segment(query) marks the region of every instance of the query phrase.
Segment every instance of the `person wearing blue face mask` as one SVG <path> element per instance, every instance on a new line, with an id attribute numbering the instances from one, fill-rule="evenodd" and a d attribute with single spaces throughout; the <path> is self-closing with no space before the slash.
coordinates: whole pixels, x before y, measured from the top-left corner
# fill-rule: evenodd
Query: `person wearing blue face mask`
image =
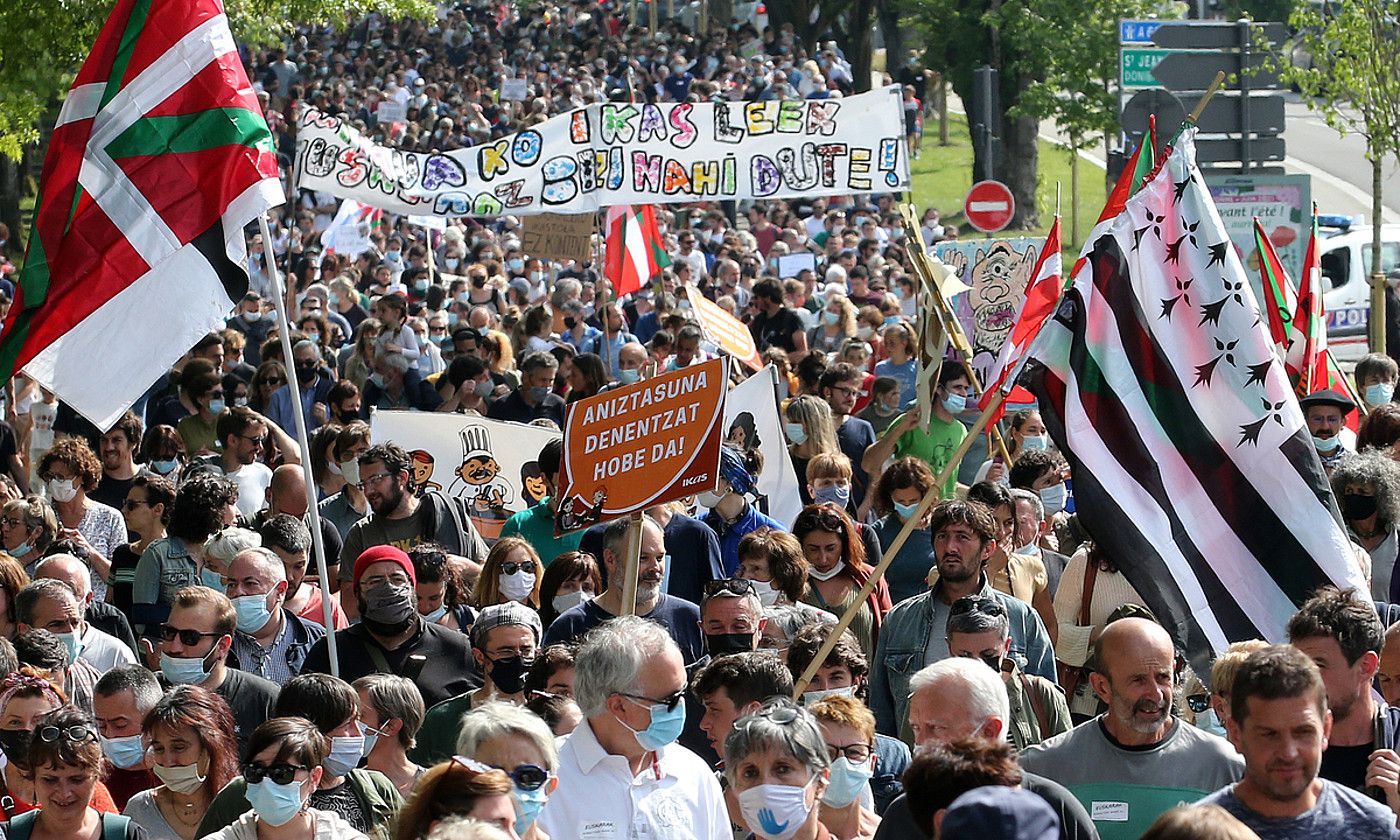
<path id="1" fill-rule="evenodd" d="M 142 665 L 118 665 L 103 675 L 94 688 L 93 709 L 103 751 L 112 766 L 106 777 L 105 782 L 117 808 L 124 810 L 128 801 L 139 792 L 151 789 L 160 783 L 147 766 L 146 746 L 143 740 L 143 720 L 162 698 L 162 691 L 156 675 Z"/>
<path id="2" fill-rule="evenodd" d="M 830 762 L 827 788 L 821 798 L 820 821 L 833 837 L 873 837 L 881 821 L 869 805 L 873 800 L 870 783 L 875 773 L 876 756 L 875 743 L 875 723 L 873 715 L 863 703 L 851 697 L 831 696 L 805 705 L 817 723 L 825 742 Z"/>
<path id="3" fill-rule="evenodd" d="M 694 838 L 729 837 L 730 823 L 719 784 L 707 763 L 675 742 L 684 729 L 687 677 L 681 654 L 666 629 L 639 616 L 620 616 L 586 634 L 576 659 L 575 697 L 585 717 L 559 750 L 558 788 L 550 797 L 535 824 L 546 834 L 558 838 L 584 836 L 585 824 L 609 824 L 638 835 L 667 836 L 676 824 L 686 826 Z"/>
<path id="4" fill-rule="evenodd" d="M 522 707 L 508 703 L 493 701 L 474 709 L 462 717 L 456 744 L 457 754 L 505 772 L 511 781 L 516 814 L 514 830 L 521 838 L 534 836 L 529 834 L 550 797 L 558 787 L 558 755 L 553 734 L 542 719 Z"/>
<path id="5" fill-rule="evenodd" d="M 216 800 L 216 804 L 237 785 L 242 810 L 207 833 L 204 829 L 214 811 L 209 811 L 195 836 L 226 840 L 252 840 L 256 838 L 316 838 L 320 840 L 362 840 L 363 834 L 337 812 L 316 807 L 311 799 L 322 783 L 325 772 L 321 766 L 329 752 L 328 739 L 307 721 L 296 718 L 278 718 L 267 722 L 251 734 L 249 760 L 242 766 L 242 774 Z"/>
<path id="6" fill-rule="evenodd" d="M 390 822 L 404 803 L 394 783 L 378 772 L 358 768 L 365 751 L 365 731 L 359 720 L 357 692 L 347 683 L 328 674 L 301 674 L 287 683 L 278 698 L 275 710 L 276 719 L 304 718 L 327 743 L 317 765 L 304 765 L 317 770 L 315 783 L 302 790 L 302 802 L 312 810 L 332 811 L 342 816 L 354 831 L 385 838 Z M 246 777 L 232 780 L 215 798 L 200 825 L 198 838 L 215 832 L 238 821 L 250 805 L 262 815 L 259 802 L 270 798 L 275 789 Z M 259 760 L 258 744 L 251 740 L 248 749 L 250 764 Z M 284 787 L 277 797 L 279 803 L 288 794 Z"/>
<path id="7" fill-rule="evenodd" d="M 487 413 L 491 419 L 508 420 L 524 423 L 543 418 L 550 419 L 562 428 L 564 423 L 564 400 L 552 392 L 554 380 L 560 364 L 552 354 L 543 351 L 529 352 L 520 363 L 521 379 L 520 386 L 509 394 L 491 403 Z"/>
<path id="8" fill-rule="evenodd" d="M 919 409 L 914 407 L 892 422 L 879 440 L 865 450 L 861 463 L 866 473 L 877 476 L 888 460 L 912 455 L 927 464 L 936 476 L 948 466 L 948 459 L 966 436 L 967 430 L 958 417 L 970 408 L 976 409 L 976 398 L 967 375 L 961 365 L 950 360 L 945 362 L 940 369 L 937 385 L 932 395 L 932 414 L 925 427 Z M 957 469 L 951 469 L 942 488 L 942 496 L 947 499 L 954 494 L 957 482 Z"/>
<path id="9" fill-rule="evenodd" d="M 80 658 L 83 646 L 83 633 L 86 628 L 81 607 L 71 586 L 63 581 L 47 578 L 30 582 L 15 596 L 13 608 L 18 634 L 23 635 L 34 630 L 43 630 L 57 638 L 66 650 L 66 665 L 63 669 L 64 689 L 71 702 L 82 708 L 91 708 L 93 687 L 101 674 L 85 659 Z"/>
<path id="10" fill-rule="evenodd" d="M 888 550 L 908 519 L 915 513 L 923 497 L 936 480 L 928 466 L 917 458 L 906 457 L 897 460 L 882 473 L 874 491 L 874 509 L 880 516 L 873 527 L 883 550 Z M 927 590 L 928 571 L 934 564 L 934 554 L 927 513 L 907 539 L 898 556 L 885 573 L 892 601 L 898 603 Z"/>
<path id="11" fill-rule="evenodd" d="M 419 690 L 411 681 L 399 675 L 375 673 L 360 678 L 351 683 L 359 698 L 359 721 L 365 733 L 365 769 L 377 771 L 387 776 L 406 799 L 425 770 L 407 757 L 407 750 L 412 747 L 423 723 L 426 711 Z"/>
<path id="12" fill-rule="evenodd" d="M 1018 410 L 1010 413 L 1010 434 L 1006 442 L 1012 465 L 1024 452 L 1050 449 L 1051 445 L 1047 429 L 1038 410 L 1032 408 Z M 975 477 L 974 483 L 986 480 L 1009 486 L 1009 474 L 1010 466 L 997 454 L 982 463 Z"/>
<path id="13" fill-rule="evenodd" d="M 1382 353 L 1373 353 L 1365 356 L 1357 362 L 1354 372 L 1354 377 L 1358 391 L 1362 397 L 1367 413 L 1393 401 L 1397 382 L 1400 377 L 1400 368 L 1394 359 Z"/>
<path id="14" fill-rule="evenodd" d="M 1332 389 L 1323 389 L 1311 393 L 1299 400 L 1313 443 L 1324 468 L 1328 474 L 1346 457 L 1355 445 L 1355 439 L 1345 427 L 1346 418 L 1356 409 L 1355 402 L 1348 397 Z M 1345 444 L 1347 436 L 1352 437 L 1351 447 Z"/>
<path id="15" fill-rule="evenodd" d="M 235 606 L 237 628 L 228 661 L 231 666 L 282 685 L 301 672 L 309 649 L 326 633 L 322 626 L 296 615 L 285 607 L 288 587 L 285 565 L 271 549 L 258 547 L 241 550 L 229 564 L 224 577 L 226 593 Z"/>

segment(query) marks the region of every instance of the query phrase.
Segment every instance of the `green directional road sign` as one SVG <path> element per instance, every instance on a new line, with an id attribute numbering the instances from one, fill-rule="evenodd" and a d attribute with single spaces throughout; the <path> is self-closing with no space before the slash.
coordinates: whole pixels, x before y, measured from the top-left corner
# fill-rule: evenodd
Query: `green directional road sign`
<path id="1" fill-rule="evenodd" d="M 1120 51 L 1120 82 L 1123 89 L 1161 87 L 1162 85 L 1152 74 L 1152 69 L 1174 51 L 1167 49 L 1124 47 Z"/>

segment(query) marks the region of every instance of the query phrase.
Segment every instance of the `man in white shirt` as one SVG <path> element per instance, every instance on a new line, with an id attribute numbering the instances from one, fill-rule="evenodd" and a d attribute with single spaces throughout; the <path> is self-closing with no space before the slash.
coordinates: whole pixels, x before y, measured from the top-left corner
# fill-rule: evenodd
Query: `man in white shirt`
<path id="1" fill-rule="evenodd" d="M 54 579 L 66 583 L 73 590 L 80 608 L 85 610 L 84 616 L 76 631 L 78 638 L 79 658 L 89 663 L 100 674 L 105 674 L 116 666 L 138 664 L 133 649 L 116 637 L 93 626 L 85 612 L 93 607 L 93 597 L 87 565 L 74 556 L 66 554 L 56 554 L 45 558 L 35 567 L 35 579 Z"/>
<path id="2" fill-rule="evenodd" d="M 681 653 L 663 627 L 640 617 L 623 615 L 595 628 L 586 636 L 576 658 L 575 697 L 585 717 L 559 750 L 558 786 L 539 818 L 539 828 L 550 836 L 607 839 L 645 836 L 665 840 L 729 840 L 732 836 L 720 786 L 704 760 L 674 742 L 684 728 L 687 681 Z"/>

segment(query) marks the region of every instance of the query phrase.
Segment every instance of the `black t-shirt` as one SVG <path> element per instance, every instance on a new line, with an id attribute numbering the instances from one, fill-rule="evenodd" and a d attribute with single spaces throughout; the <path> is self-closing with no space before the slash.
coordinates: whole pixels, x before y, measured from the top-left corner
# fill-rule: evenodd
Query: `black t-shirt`
<path id="1" fill-rule="evenodd" d="M 408 656 L 420 653 L 424 658 L 421 669 L 413 680 L 420 690 L 426 707 L 430 708 L 437 703 L 482 686 L 482 682 L 474 667 L 468 638 L 461 632 L 439 625 L 420 622 L 420 633 L 393 651 L 382 648 L 361 624 L 336 632 L 341 679 L 351 683 L 360 677 L 381 671 L 370 652 L 372 645 L 388 666 L 388 672 L 410 678 Z M 330 673 L 327 638 L 322 638 L 311 647 L 303 668 L 303 673 Z"/>
<path id="2" fill-rule="evenodd" d="M 492 419 L 528 423 L 536 419 L 545 418 L 553 421 L 562 428 L 564 424 L 564 414 L 565 404 L 562 398 L 552 393 L 548 395 L 537 405 L 531 408 L 517 390 L 489 404 L 488 417 Z"/>
<path id="3" fill-rule="evenodd" d="M 248 740 L 255 729 L 268 719 L 274 716 L 274 709 L 279 691 L 278 685 L 264 678 L 229 667 L 223 682 L 216 691 L 229 704 L 235 723 L 235 732 L 238 741 L 240 762 L 246 758 L 246 749 Z"/>
<path id="4" fill-rule="evenodd" d="M 1364 789 L 1367 768 L 1369 764 L 1369 757 L 1376 749 L 1371 743 L 1353 746 L 1330 745 L 1323 753 L 1319 775 L 1324 778 L 1345 786 L 1354 790 Z"/>
<path id="5" fill-rule="evenodd" d="M 761 313 L 754 317 L 750 325 L 750 330 L 760 350 L 772 347 L 778 347 L 790 353 L 795 352 L 797 348 L 793 338 L 794 333 L 805 332 L 802 322 L 792 309 L 784 307 L 772 316 Z"/>
<path id="6" fill-rule="evenodd" d="M 110 558 L 111 566 L 108 581 L 107 602 L 128 615 L 131 613 L 135 570 L 140 556 L 131 549 L 129 545 L 122 545 L 114 549 Z"/>
<path id="7" fill-rule="evenodd" d="M 89 498 L 117 509 L 122 509 L 129 490 L 135 479 L 135 475 L 128 479 L 116 479 L 104 474 L 96 489 L 88 494 Z"/>

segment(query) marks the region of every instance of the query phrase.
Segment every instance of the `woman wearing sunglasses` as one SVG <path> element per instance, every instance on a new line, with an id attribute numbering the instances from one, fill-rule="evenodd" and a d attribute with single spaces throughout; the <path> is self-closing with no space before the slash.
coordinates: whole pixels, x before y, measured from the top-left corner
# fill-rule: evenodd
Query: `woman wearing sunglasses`
<path id="1" fill-rule="evenodd" d="M 101 784 L 98 780 L 105 766 L 96 726 L 88 714 L 71 706 L 63 706 L 39 718 L 34 727 L 27 755 L 35 793 L 35 809 L 11 818 L 6 835 L 17 840 L 36 838 L 88 838 L 144 840 L 148 835 L 139 825 L 109 810 L 101 811 L 94 807 Z"/>
<path id="2" fill-rule="evenodd" d="M 249 740 L 248 751 L 250 758 L 243 767 L 241 779 L 246 783 L 247 800 L 252 808 L 231 824 L 207 836 L 214 840 L 364 840 L 365 835 L 353 828 L 338 814 L 311 806 L 308 801 L 323 777 L 322 765 L 330 751 L 329 741 L 310 721 L 294 717 L 272 718 L 258 726 Z"/>
<path id="3" fill-rule="evenodd" d="M 512 781 L 504 771 L 461 756 L 455 758 L 430 768 L 420 780 L 413 795 L 398 817 L 393 840 L 418 840 L 427 836 L 440 821 L 453 816 L 466 817 L 493 825 L 504 831 L 511 840 L 522 840 L 515 830 L 516 818 Z"/>
<path id="4" fill-rule="evenodd" d="M 309 721 L 327 741 L 327 752 L 315 766 L 318 770 L 315 783 L 306 791 L 310 807 L 339 815 L 352 829 L 382 840 L 390 836 L 390 823 L 404 802 L 393 782 L 381 773 L 357 767 L 366 750 L 365 729 L 359 719 L 358 694 L 347 682 L 326 674 L 309 673 L 296 676 L 281 688 L 273 713 L 280 718 L 296 718 Z M 217 795 L 200 825 L 199 838 L 230 825 L 252 804 L 256 805 L 251 779 L 236 778 Z M 248 755 L 255 755 L 254 746 L 249 744 Z"/>
<path id="5" fill-rule="evenodd" d="M 237 773 L 237 744 L 232 713 L 223 698 L 199 686 L 181 685 L 166 693 L 144 719 L 142 738 L 147 746 L 148 769 L 162 782 L 158 787 L 136 793 L 127 804 L 124 813 L 145 829 L 151 840 L 195 840 L 200 822 L 214 797 Z"/>
<path id="6" fill-rule="evenodd" d="M 34 777 L 28 766 L 28 755 L 39 721 L 46 715 L 64 706 L 66 701 L 62 691 L 41 676 L 40 672 L 30 666 L 22 666 L 19 672 L 8 673 L 0 683 L 0 745 L 8 759 L 0 778 L 0 819 L 6 819 L 39 807 Z M 116 814 L 117 810 L 106 787 L 98 781 L 92 798 L 97 811 Z"/>
<path id="7" fill-rule="evenodd" d="M 543 572 L 543 566 L 533 546 L 527 541 L 518 537 L 503 537 L 493 547 L 487 557 L 477 581 L 472 600 L 478 609 L 511 601 L 522 603 L 535 609 L 539 609 L 540 582 Z"/>
<path id="8" fill-rule="evenodd" d="M 471 711 L 463 717 L 456 749 L 460 755 L 505 771 L 510 778 L 517 817 L 514 826 L 515 833 L 526 840 L 544 840 L 548 837 L 536 824 L 536 819 L 550 795 L 558 785 L 557 773 L 558 757 L 553 734 L 542 719 L 520 707 L 502 702 L 489 702 Z"/>
<path id="9" fill-rule="evenodd" d="M 820 803 L 827 789 L 830 777 L 828 746 L 814 718 L 787 698 L 773 698 L 758 710 L 737 720 L 724 745 L 726 781 L 736 796 L 744 822 L 755 837 L 761 840 L 831 840 L 832 835 L 820 820 Z"/>

